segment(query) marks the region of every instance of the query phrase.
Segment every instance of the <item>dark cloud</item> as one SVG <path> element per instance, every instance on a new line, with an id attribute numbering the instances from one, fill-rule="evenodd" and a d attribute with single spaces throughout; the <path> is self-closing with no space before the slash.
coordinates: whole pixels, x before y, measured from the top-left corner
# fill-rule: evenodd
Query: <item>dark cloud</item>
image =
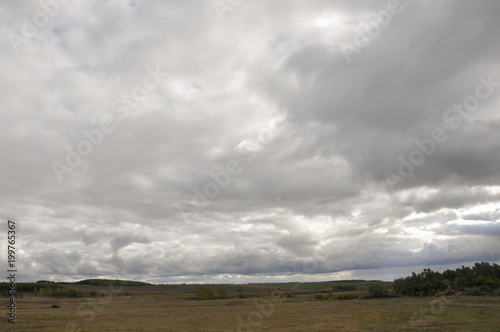
<path id="1" fill-rule="evenodd" d="M 160 282 L 305 280 L 363 276 L 368 279 L 391 278 L 422 267 L 448 267 L 482 260 L 499 261 L 498 226 L 500 123 L 497 111 L 500 98 L 498 63 L 499 4 L 495 2 L 443 1 L 401 1 L 401 9 L 362 46 L 357 45 L 362 30 L 390 7 L 388 1 L 244 1 L 220 17 L 210 2 L 194 1 L 136 1 L 133 6 L 126 2 L 75 1 L 63 6 L 33 37 L 13 46 L 12 35 L 23 33 L 23 17 L 29 18 L 42 9 L 37 2 L 0 4 L 1 32 L 6 38 L 0 49 L 2 67 L 0 139 L 1 215 L 19 222 L 19 255 L 25 280 L 49 279 L 66 280 L 93 277 L 122 277 Z M 68 160 L 78 163 L 59 180 L 52 163 L 68 164 Z M 474 112 L 458 114 L 454 105 L 469 103 L 482 95 Z M 101 120 L 111 121 L 112 131 L 99 135 Z M 92 150 L 79 158 L 74 154 L 86 144 Z M 359 48 L 346 59 L 346 44 Z M 431 143 L 437 129 L 445 141 Z M 388 184 L 388 173 L 400 179 Z"/>

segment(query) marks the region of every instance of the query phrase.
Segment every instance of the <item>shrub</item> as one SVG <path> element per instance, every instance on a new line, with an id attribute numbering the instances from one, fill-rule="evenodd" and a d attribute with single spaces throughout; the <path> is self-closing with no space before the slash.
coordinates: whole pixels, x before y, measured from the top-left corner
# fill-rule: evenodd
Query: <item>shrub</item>
<path id="1" fill-rule="evenodd" d="M 336 291 L 340 292 L 351 291 L 355 291 L 357 287 L 354 285 L 346 285 L 344 286 L 334 285 L 332 290 L 335 292 Z"/>
<path id="2" fill-rule="evenodd" d="M 332 299 L 337 300 L 346 300 L 357 299 L 358 297 L 358 295 L 350 294 L 338 294 L 340 295 L 333 296 Z"/>
<path id="3" fill-rule="evenodd" d="M 199 300 L 205 300 L 214 298 L 214 293 L 212 289 L 208 287 L 201 286 L 197 288 L 196 293 L 196 298 Z"/>
<path id="4" fill-rule="evenodd" d="M 386 288 L 381 285 L 377 284 L 376 284 L 369 286 L 369 297 L 372 298 L 384 298 L 389 297 L 389 293 Z"/>
<path id="5" fill-rule="evenodd" d="M 249 294 L 243 293 L 239 293 L 238 296 L 238 298 L 249 298 L 250 296 Z"/>
<path id="6" fill-rule="evenodd" d="M 403 295 L 401 295 L 396 293 L 392 287 L 389 291 L 389 297 L 399 297 Z M 451 295 L 453 295 L 452 293 Z"/>
<path id="7" fill-rule="evenodd" d="M 227 292 L 225 288 L 219 288 L 217 292 L 217 293 L 220 299 L 221 298 L 227 298 Z"/>
<path id="8" fill-rule="evenodd" d="M 60 308 L 60 306 L 56 304 L 54 304 L 50 307 L 53 308 Z"/>
<path id="9" fill-rule="evenodd" d="M 480 288 L 476 287 L 472 287 L 470 288 L 466 288 L 465 290 L 465 294 L 471 296 L 479 296 L 484 295 Z"/>
<path id="10" fill-rule="evenodd" d="M 454 295 L 454 291 L 450 288 L 448 288 L 444 294 L 444 295 L 448 296 L 452 296 Z"/>

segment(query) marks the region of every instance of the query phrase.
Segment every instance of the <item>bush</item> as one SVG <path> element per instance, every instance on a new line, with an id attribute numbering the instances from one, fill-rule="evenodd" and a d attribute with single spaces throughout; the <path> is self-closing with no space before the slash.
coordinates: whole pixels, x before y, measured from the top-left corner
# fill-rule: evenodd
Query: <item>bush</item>
<path id="1" fill-rule="evenodd" d="M 387 289 L 381 285 L 377 284 L 373 285 L 372 284 L 369 288 L 369 297 L 372 298 L 385 298 L 389 297 L 389 293 Z"/>
<path id="2" fill-rule="evenodd" d="M 479 296 L 484 295 L 480 288 L 476 287 L 472 287 L 470 288 L 466 288 L 465 290 L 465 294 L 471 296 Z"/>
<path id="3" fill-rule="evenodd" d="M 196 298 L 199 300 L 205 300 L 214 298 L 214 293 L 212 289 L 208 287 L 205 287 L 201 286 L 197 288 L 196 293 Z"/>
<path id="4" fill-rule="evenodd" d="M 240 298 L 249 298 L 250 296 L 249 294 L 243 293 L 239 293 L 237 297 Z"/>
<path id="5" fill-rule="evenodd" d="M 50 307 L 53 308 L 60 308 L 60 306 L 56 304 L 54 304 Z"/>
<path id="6" fill-rule="evenodd" d="M 450 288 L 448 288 L 444 294 L 446 296 L 452 296 L 454 295 L 454 291 Z"/>
<path id="7" fill-rule="evenodd" d="M 354 291 L 355 291 L 357 287 L 354 285 L 346 285 L 344 286 L 334 285 L 332 289 L 335 293 L 337 290 L 337 292 Z"/>
<path id="8" fill-rule="evenodd" d="M 345 300 L 358 299 L 358 295 L 350 294 L 338 294 L 340 295 L 333 296 L 332 299 L 337 300 Z"/>
<path id="9" fill-rule="evenodd" d="M 227 298 L 227 292 L 225 288 L 219 288 L 217 292 L 217 293 L 220 299 L 221 298 Z"/>

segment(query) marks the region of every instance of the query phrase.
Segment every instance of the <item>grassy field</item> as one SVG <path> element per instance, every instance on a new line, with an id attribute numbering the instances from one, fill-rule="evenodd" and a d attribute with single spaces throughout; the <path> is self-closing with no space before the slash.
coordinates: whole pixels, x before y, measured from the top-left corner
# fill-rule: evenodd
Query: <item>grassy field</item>
<path id="1" fill-rule="evenodd" d="M 330 288 L 337 286 L 351 286 L 358 287 L 364 285 L 369 285 L 374 283 L 381 284 L 386 284 L 390 285 L 393 282 L 370 281 L 360 280 L 343 280 L 341 281 L 313 282 L 299 283 L 281 283 L 253 284 L 249 284 L 268 288 L 295 289 L 323 289 Z"/>
<path id="2" fill-rule="evenodd" d="M 336 300 L 316 300 L 314 296 L 332 291 L 328 282 L 328 288 L 294 287 L 258 284 L 240 285 L 208 285 L 216 291 L 221 286 L 227 288 L 229 298 L 201 301 L 192 299 L 197 286 L 193 285 L 128 287 L 110 290 L 104 286 L 78 285 L 79 289 L 109 292 L 108 296 L 96 298 L 57 298 L 34 296 L 28 293 L 18 300 L 16 325 L 8 324 L 6 315 L 2 314 L 4 321 L 0 323 L 0 331 L 424 331 L 499 331 L 500 321 L 500 297 L 453 297 L 436 297 Z M 6 314 L 7 298 L 1 298 L 2 306 Z M 238 294 L 246 294 L 247 298 L 239 298 Z M 362 294 L 363 290 L 349 293 Z M 56 304 L 60 308 L 50 308 Z"/>

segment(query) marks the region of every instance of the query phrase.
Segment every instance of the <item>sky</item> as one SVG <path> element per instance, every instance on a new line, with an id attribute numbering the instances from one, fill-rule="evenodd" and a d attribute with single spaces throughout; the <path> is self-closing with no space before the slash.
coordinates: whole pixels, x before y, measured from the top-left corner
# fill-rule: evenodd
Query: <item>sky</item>
<path id="1" fill-rule="evenodd" d="M 500 262 L 500 84 L 499 1 L 434 1 L 218 0 L 214 1 L 106 0 L 28 0 L 0 3 L 0 101 L 0 205 L 2 248 L 6 247 L 8 219 L 16 222 L 16 261 L 19 281 L 73 281 L 88 278 L 115 278 L 161 283 L 232 283 L 358 279 L 392 280 L 429 267 L 441 271 L 480 261 Z M 0 252 L 1 266 L 6 266 L 7 252 Z"/>

